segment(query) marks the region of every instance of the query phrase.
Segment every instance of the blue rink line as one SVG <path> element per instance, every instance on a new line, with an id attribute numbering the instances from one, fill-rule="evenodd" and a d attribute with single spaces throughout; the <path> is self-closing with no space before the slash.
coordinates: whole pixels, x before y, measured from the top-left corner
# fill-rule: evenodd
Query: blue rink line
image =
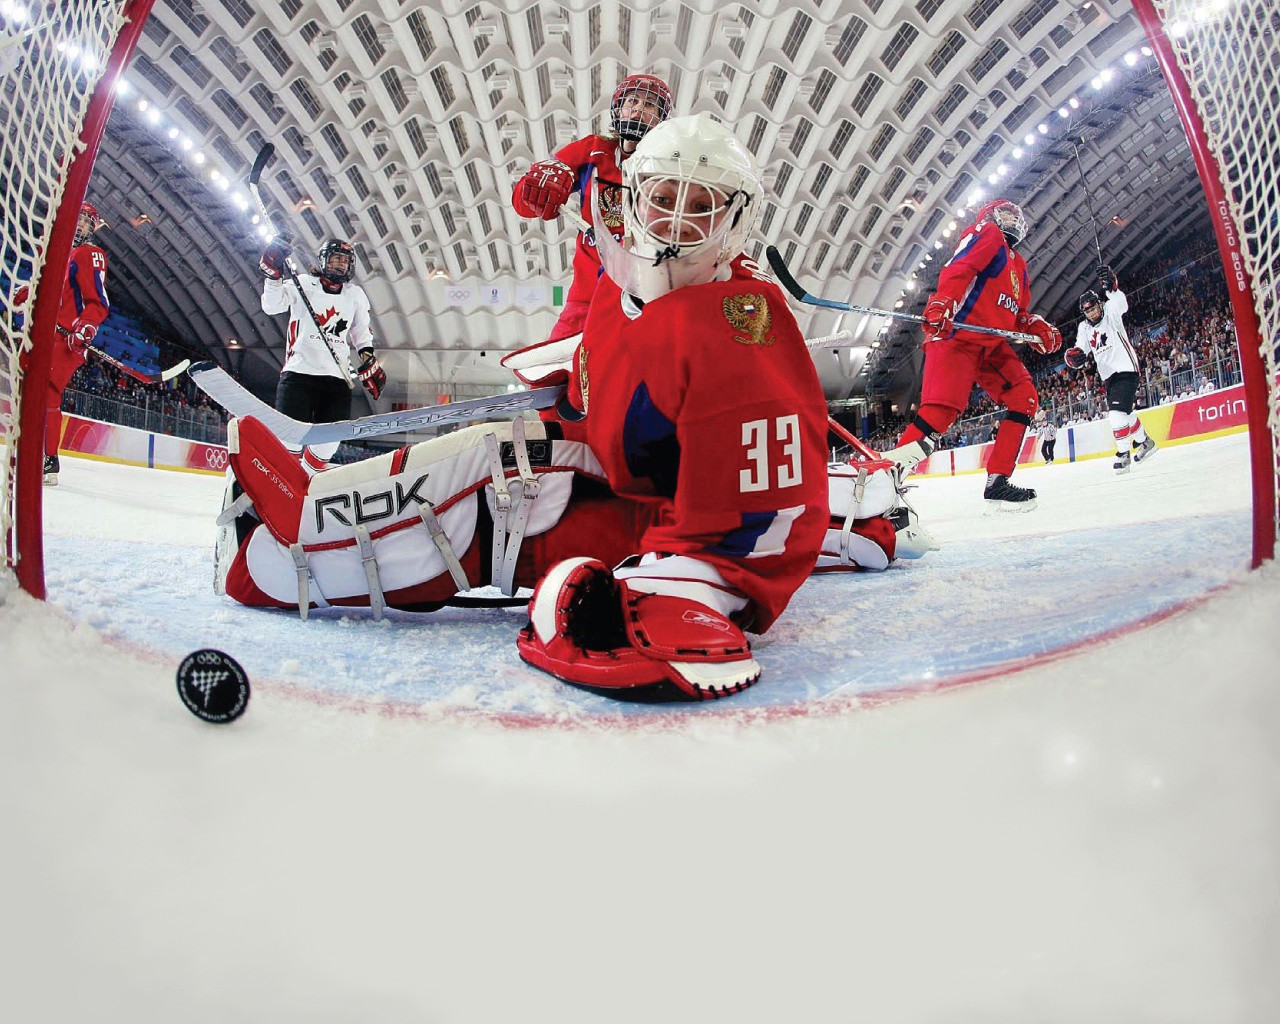
<path id="1" fill-rule="evenodd" d="M 515 634 L 526 620 L 525 609 L 447 609 L 428 615 L 391 612 L 379 623 L 362 611 L 319 610 L 304 624 L 295 613 L 247 609 L 211 592 L 212 553 L 196 548 L 57 536 L 46 537 L 46 575 L 51 600 L 115 641 L 146 649 L 174 662 L 198 647 L 217 647 L 238 658 L 254 682 L 274 684 L 322 698 L 407 706 L 417 712 L 470 712 L 552 719 L 681 716 L 761 709 L 795 709 L 833 698 L 874 698 L 1042 655 L 1149 617 L 1239 577 L 1246 571 L 1251 528 L 1249 512 L 1238 512 L 1033 537 L 955 542 L 917 562 L 901 563 L 884 573 L 817 576 L 806 581 L 775 628 L 754 642 L 764 679 L 745 693 L 711 704 L 653 706 L 624 704 L 573 689 L 523 664 L 515 652 Z"/>

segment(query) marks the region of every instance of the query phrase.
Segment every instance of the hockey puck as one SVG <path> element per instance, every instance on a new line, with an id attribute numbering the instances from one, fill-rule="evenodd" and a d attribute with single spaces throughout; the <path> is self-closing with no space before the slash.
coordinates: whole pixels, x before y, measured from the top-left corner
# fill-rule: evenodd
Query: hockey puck
<path id="1" fill-rule="evenodd" d="M 204 721 L 216 724 L 224 724 L 239 718 L 246 709 L 250 694 L 249 680 L 241 665 L 225 653 L 212 649 L 202 649 L 189 654 L 182 662 L 177 671 L 177 690 L 183 702 L 190 712 Z"/>

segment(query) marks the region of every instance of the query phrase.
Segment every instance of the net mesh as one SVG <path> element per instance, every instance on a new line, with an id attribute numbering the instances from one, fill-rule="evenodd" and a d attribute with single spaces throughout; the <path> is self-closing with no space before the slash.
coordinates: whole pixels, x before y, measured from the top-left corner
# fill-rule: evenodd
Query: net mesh
<path id="1" fill-rule="evenodd" d="M 42 276 L 45 253 L 62 203 L 69 170 L 93 92 L 105 72 L 112 47 L 122 27 L 125 0 L 62 0 L 41 3 L 15 0 L 0 4 L 0 165 L 0 441 L 4 472 L 0 474 L 0 524 L 4 538 L 4 561 L 0 569 L 0 597 L 11 582 L 19 556 L 14 526 L 23 506 L 14 480 L 19 443 L 42 444 L 43 438 L 20 438 L 20 414 L 23 398 L 24 353 L 31 351 L 32 312 Z M 43 400 L 42 396 L 28 394 L 28 401 Z"/>
<path id="2" fill-rule="evenodd" d="M 1269 405 L 1267 421 L 1272 439 L 1272 494 L 1280 499 L 1280 404 L 1277 400 L 1277 345 L 1280 341 L 1280 151 L 1276 131 L 1280 118 L 1280 5 L 1252 0 L 1153 0 L 1204 127 L 1207 144 L 1217 162 L 1222 185 L 1239 240 L 1245 270 L 1252 280 L 1252 300 L 1260 325 L 1260 352 L 1265 365 Z M 1228 283 L 1233 289 L 1240 286 L 1233 267 L 1226 267 Z M 1280 510 L 1271 523 L 1272 534 L 1280 525 Z M 1240 334 L 1241 344 L 1253 343 Z"/>

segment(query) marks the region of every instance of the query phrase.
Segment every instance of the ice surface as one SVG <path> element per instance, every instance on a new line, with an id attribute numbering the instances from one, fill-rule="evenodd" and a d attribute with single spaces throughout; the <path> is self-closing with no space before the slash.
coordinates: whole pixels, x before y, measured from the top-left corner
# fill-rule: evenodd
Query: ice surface
<path id="1" fill-rule="evenodd" d="M 1102 460 L 1018 473 L 1041 492 L 1041 509 L 1026 516 L 983 517 L 978 477 L 923 482 L 915 496 L 944 550 L 889 574 L 811 580 L 759 649 L 767 677 L 755 690 L 711 708 L 619 712 L 524 668 L 511 649 L 519 612 L 453 612 L 376 624 L 354 614 L 311 623 L 223 604 L 207 587 L 216 480 L 70 461 L 48 501 L 50 606 L 15 597 L 0 613 L 0 879 L 0 1016 L 9 1021 L 516 1021 L 1251 1022 L 1279 1019 L 1280 801 L 1280 578 L 1273 567 L 1247 576 L 1248 482 L 1242 437 L 1171 449 L 1119 480 Z M 176 656 L 203 644 L 232 647 L 257 683 L 247 715 L 230 727 L 207 726 L 185 713 L 172 690 Z M 1144 629 L 1123 626 L 1218 587 L 1221 591 Z M 1012 665 L 1022 670 L 992 681 L 921 690 Z M 1037 658 L 1067 643 L 1075 654 Z"/>

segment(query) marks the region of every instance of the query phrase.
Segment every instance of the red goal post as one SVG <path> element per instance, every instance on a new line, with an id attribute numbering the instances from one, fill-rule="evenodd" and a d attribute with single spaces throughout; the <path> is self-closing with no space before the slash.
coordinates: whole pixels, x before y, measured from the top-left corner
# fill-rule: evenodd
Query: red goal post
<path id="1" fill-rule="evenodd" d="M 1208 202 L 1230 294 L 1241 361 L 1248 414 L 1254 509 L 1253 532 L 1253 566 L 1274 557 L 1278 520 L 1280 480 L 1280 404 L 1278 400 L 1276 347 L 1280 340 L 1280 154 L 1275 136 L 1280 117 L 1280 88 L 1276 78 L 1280 60 L 1280 8 L 1276 4 L 1242 0 L 1133 0 L 1134 7 L 1166 78 L 1185 131 Z"/>
<path id="2" fill-rule="evenodd" d="M 0 7 L 0 177 L 0 458 L 0 526 L 5 544 L 0 569 L 0 601 L 14 581 L 35 597 L 44 597 L 42 526 L 42 469 L 47 385 L 57 314 L 78 216 L 121 73 L 133 51 L 154 0 L 18 0 Z"/>

